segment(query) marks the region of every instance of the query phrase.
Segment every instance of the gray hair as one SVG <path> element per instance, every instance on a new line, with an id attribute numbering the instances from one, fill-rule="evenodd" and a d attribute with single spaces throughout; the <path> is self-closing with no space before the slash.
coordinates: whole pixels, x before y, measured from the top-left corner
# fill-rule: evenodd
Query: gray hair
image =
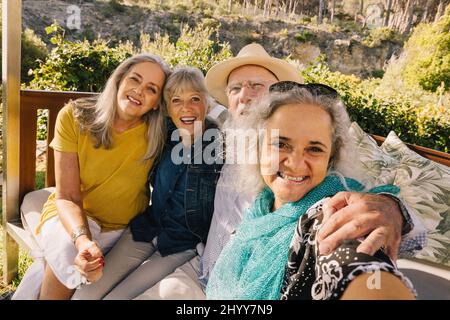
<path id="1" fill-rule="evenodd" d="M 145 62 L 151 62 L 159 65 L 164 73 L 167 80 L 171 73 L 170 67 L 159 56 L 144 53 L 130 57 L 122 62 L 115 70 L 106 82 L 105 89 L 98 96 L 79 99 L 71 102 L 74 107 L 74 116 L 80 126 L 81 132 L 88 132 L 93 139 L 95 148 L 103 147 L 108 150 L 113 147 L 112 135 L 114 119 L 118 108 L 117 99 L 117 95 L 118 89 L 122 81 L 134 65 Z M 164 119 L 164 102 L 161 94 L 157 110 L 151 110 L 142 116 L 143 121 L 147 124 L 147 128 L 146 137 L 148 145 L 144 160 L 147 160 L 158 156 L 162 151 L 166 137 L 166 131 Z"/>
<path id="2" fill-rule="evenodd" d="M 206 113 L 208 113 L 210 108 L 212 104 L 212 99 L 208 92 L 206 87 L 205 78 L 201 70 L 195 67 L 183 66 L 177 66 L 167 80 L 163 96 L 167 106 L 170 102 L 170 99 L 175 95 L 183 92 L 191 90 L 197 92 L 202 95 L 205 99 L 206 103 Z"/>
<path id="3" fill-rule="evenodd" d="M 303 88 L 296 88 L 286 92 L 280 93 L 271 93 L 266 98 L 250 107 L 248 115 L 244 115 L 245 119 L 239 119 L 240 124 L 244 124 L 248 128 L 258 129 L 259 135 L 256 143 L 249 148 L 258 148 L 258 164 L 246 164 L 241 166 L 239 171 L 238 188 L 243 188 L 252 193 L 258 193 L 265 185 L 259 167 L 260 147 L 265 134 L 265 129 L 268 121 L 279 108 L 286 105 L 293 104 L 299 105 L 300 108 L 305 105 L 314 105 L 322 109 L 328 113 L 331 119 L 332 126 L 331 130 L 332 146 L 328 168 L 329 173 L 333 172 L 340 176 L 351 177 L 360 180 L 363 178 L 362 172 L 358 166 L 350 162 L 354 157 L 356 150 L 355 146 L 348 132 L 350 125 L 350 120 L 345 107 L 341 99 L 325 95 L 316 95 Z"/>

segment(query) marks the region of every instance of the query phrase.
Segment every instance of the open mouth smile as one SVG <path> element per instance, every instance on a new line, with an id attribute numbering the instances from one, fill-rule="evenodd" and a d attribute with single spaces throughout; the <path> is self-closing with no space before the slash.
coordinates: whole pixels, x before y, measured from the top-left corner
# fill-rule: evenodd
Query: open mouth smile
<path id="1" fill-rule="evenodd" d="M 280 171 L 276 174 L 280 177 L 285 180 L 287 180 L 294 183 L 298 183 L 298 184 L 303 182 L 309 178 L 309 176 L 301 176 L 293 177 L 295 176 L 290 176 Z"/>
<path id="2" fill-rule="evenodd" d="M 129 95 L 127 97 L 128 100 L 137 105 L 142 105 L 141 101 L 138 100 Z"/>
<path id="3" fill-rule="evenodd" d="M 197 118 L 197 117 L 192 116 L 190 117 L 181 117 L 180 120 L 183 124 L 189 125 L 194 123 Z"/>

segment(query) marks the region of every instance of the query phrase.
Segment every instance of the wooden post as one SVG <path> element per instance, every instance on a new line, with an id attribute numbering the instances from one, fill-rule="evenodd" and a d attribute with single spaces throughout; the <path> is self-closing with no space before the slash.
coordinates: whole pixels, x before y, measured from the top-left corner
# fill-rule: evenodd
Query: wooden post
<path id="1" fill-rule="evenodd" d="M 8 285 L 17 274 L 18 268 L 18 244 L 8 235 L 6 226 L 8 222 L 16 221 L 20 219 L 19 206 L 19 167 L 20 161 L 19 156 L 20 144 L 19 140 L 20 130 L 20 80 L 21 48 L 22 0 L 3 0 L 2 13 L 2 81 L 3 89 L 2 93 L 3 113 L 3 177 L 2 200 L 3 218 L 2 216 L 3 236 L 3 282 Z"/>

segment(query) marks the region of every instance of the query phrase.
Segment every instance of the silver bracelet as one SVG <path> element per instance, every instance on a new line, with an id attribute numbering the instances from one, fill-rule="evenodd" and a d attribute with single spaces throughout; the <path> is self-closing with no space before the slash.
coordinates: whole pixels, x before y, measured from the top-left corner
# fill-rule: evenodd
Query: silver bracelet
<path id="1" fill-rule="evenodd" d="M 73 243 L 75 244 L 77 238 L 83 235 L 89 235 L 89 231 L 87 227 L 83 225 L 84 226 L 79 226 L 75 228 L 72 232 L 71 237 Z"/>

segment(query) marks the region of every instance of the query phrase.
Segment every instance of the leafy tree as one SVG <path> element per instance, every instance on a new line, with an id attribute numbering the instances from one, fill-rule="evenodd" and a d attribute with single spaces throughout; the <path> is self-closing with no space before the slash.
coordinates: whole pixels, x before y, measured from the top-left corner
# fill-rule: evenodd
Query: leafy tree
<path id="1" fill-rule="evenodd" d="M 423 89 L 434 92 L 443 84 L 446 91 L 450 89 L 450 4 L 446 9 L 445 14 L 436 22 L 432 24 L 422 24 L 417 27 L 405 45 L 404 50 L 407 56 L 402 73 L 402 77 L 407 85 L 413 88 L 415 84 L 419 84 Z"/>

